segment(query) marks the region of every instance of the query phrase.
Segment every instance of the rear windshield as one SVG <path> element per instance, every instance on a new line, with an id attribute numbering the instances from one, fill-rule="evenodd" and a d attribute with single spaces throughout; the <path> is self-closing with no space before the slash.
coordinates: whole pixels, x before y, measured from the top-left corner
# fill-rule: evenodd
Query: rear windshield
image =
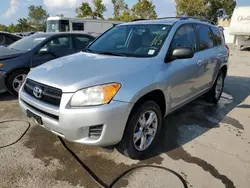
<path id="1" fill-rule="evenodd" d="M 171 29 L 171 25 L 155 24 L 139 24 L 137 25 L 122 25 L 114 27 L 99 38 L 89 47 L 89 51 L 93 53 L 110 53 L 119 54 L 124 56 L 141 57 L 152 57 L 157 55 L 161 49 Z"/>

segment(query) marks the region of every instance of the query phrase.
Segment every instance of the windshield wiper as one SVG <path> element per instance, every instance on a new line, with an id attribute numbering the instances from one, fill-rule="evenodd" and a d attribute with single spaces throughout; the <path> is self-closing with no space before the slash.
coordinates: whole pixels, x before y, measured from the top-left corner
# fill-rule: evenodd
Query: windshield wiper
<path id="1" fill-rule="evenodd" d="M 106 55 L 120 56 L 124 56 L 126 55 L 114 52 L 101 52 L 92 50 L 88 48 L 82 51 L 84 52 L 88 52 L 97 54 Z"/>
<path id="2" fill-rule="evenodd" d="M 124 56 L 126 55 L 114 52 L 96 52 L 99 54 L 106 55 L 119 56 Z"/>

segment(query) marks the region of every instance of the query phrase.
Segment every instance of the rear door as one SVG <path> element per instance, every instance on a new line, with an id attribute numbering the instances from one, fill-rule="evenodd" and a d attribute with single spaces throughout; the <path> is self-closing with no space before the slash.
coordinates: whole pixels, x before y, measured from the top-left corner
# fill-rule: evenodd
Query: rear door
<path id="1" fill-rule="evenodd" d="M 174 49 L 180 47 L 189 47 L 193 49 L 195 53 L 193 58 L 187 59 L 179 59 L 171 61 L 169 67 L 166 71 L 170 80 L 168 80 L 171 84 L 171 104 L 170 108 L 172 109 L 186 102 L 196 96 L 199 91 L 199 85 L 200 79 L 199 74 L 201 71 L 201 67 L 197 65 L 198 60 L 199 62 L 199 57 L 196 52 L 197 50 L 195 32 L 193 24 L 186 24 L 179 27 L 176 32 L 172 40 L 169 53 L 170 55 Z"/>
<path id="2" fill-rule="evenodd" d="M 219 54 L 216 48 L 216 44 L 215 42 L 213 33 L 211 29 L 208 25 L 204 24 L 196 24 L 195 26 L 197 37 L 197 44 L 198 50 L 197 55 L 199 59 L 199 60 L 196 65 L 200 67 L 200 71 L 198 76 L 199 78 L 198 87 L 200 92 L 202 92 L 210 88 L 211 85 L 213 80 L 213 76 L 215 73 L 216 68 L 218 64 L 217 63 L 217 55 Z"/>
<path id="3" fill-rule="evenodd" d="M 214 52 L 217 60 L 217 64 L 212 68 L 215 68 L 211 71 L 213 71 L 212 79 L 214 82 L 217 77 L 218 73 L 218 72 L 220 69 L 221 65 L 227 63 L 229 54 L 228 48 L 227 50 L 226 46 L 223 32 L 224 31 L 214 26 L 211 27 L 214 36 L 215 44 L 215 48 L 214 46 L 215 51 Z M 212 86 L 213 82 L 209 84 Z"/>
<path id="4" fill-rule="evenodd" d="M 61 57 L 75 53 L 74 52 L 73 45 L 71 36 L 57 36 L 50 40 L 39 49 L 34 55 L 32 59 L 32 67 L 35 67 L 40 65 L 44 63 Z"/>

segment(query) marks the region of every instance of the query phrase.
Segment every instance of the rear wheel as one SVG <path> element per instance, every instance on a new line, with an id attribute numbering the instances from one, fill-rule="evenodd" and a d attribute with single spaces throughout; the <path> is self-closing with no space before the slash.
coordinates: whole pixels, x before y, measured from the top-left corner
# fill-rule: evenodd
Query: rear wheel
<path id="1" fill-rule="evenodd" d="M 154 149 L 159 137 L 162 124 L 162 114 L 160 108 L 154 101 L 149 101 L 142 104 L 132 111 L 132 113 L 129 118 L 122 140 L 119 144 L 118 148 L 121 153 L 130 158 L 135 159 L 141 159 L 147 156 Z"/>
<path id="2" fill-rule="evenodd" d="M 205 95 L 205 99 L 207 102 L 211 102 L 212 103 L 217 104 L 221 97 L 223 90 L 224 86 L 224 82 L 225 76 L 223 72 L 221 70 L 213 86 L 209 92 Z"/>
<path id="3" fill-rule="evenodd" d="M 25 81 L 26 77 L 28 73 L 28 70 L 17 70 L 13 72 L 7 77 L 6 83 L 8 90 L 12 95 L 17 96 L 18 96 L 18 93 L 22 85 Z"/>

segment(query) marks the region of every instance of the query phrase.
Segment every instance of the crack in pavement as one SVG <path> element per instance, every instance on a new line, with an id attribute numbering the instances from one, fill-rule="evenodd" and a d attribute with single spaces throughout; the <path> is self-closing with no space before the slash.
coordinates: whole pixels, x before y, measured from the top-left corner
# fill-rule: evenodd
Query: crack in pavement
<path id="1" fill-rule="evenodd" d="M 229 156 L 235 157 L 241 161 L 243 163 L 249 163 L 250 165 L 250 161 L 239 157 L 238 156 L 231 153 L 228 153 L 215 147 L 211 145 L 208 145 L 200 143 L 196 141 L 194 141 L 195 143 L 196 144 L 207 147 L 208 148 L 214 149 L 225 154 Z"/>
<path id="2" fill-rule="evenodd" d="M 219 180 L 228 188 L 236 188 L 234 184 L 227 176 L 220 174 L 216 168 L 211 164 L 210 164 L 204 160 L 197 157 L 193 156 L 189 153 L 186 151 L 185 151 L 183 147 L 179 147 L 179 148 L 173 150 L 167 153 L 168 156 L 174 160 L 182 160 L 188 163 L 195 164 L 202 168 L 204 171 L 208 172 L 215 178 Z"/>

